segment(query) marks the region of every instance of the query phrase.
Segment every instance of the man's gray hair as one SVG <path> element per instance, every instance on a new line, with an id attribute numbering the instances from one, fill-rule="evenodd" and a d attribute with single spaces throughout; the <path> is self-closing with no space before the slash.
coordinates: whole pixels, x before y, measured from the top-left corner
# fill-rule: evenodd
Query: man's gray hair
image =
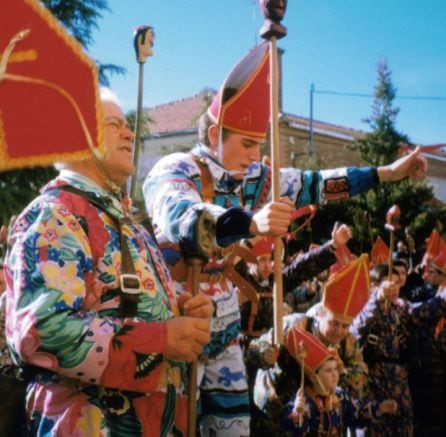
<path id="1" fill-rule="evenodd" d="M 328 314 L 326 310 L 323 306 L 321 302 L 319 302 L 307 310 L 306 315 L 309 317 L 315 318 L 315 319 L 319 320 Z"/>
<path id="2" fill-rule="evenodd" d="M 100 99 L 102 101 L 111 102 L 120 105 L 119 100 L 115 92 L 113 92 L 110 88 L 101 86 L 99 89 Z"/>

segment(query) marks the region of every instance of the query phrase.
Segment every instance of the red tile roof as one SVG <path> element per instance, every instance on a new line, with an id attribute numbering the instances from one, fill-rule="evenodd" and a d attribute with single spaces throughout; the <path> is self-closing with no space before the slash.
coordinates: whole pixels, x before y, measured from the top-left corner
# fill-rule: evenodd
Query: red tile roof
<path id="1" fill-rule="evenodd" d="M 435 156 L 446 157 L 446 144 L 442 143 L 438 143 L 440 144 L 426 145 L 421 145 L 420 144 L 422 153 Z M 412 150 L 413 146 L 412 147 L 407 145 L 408 144 L 404 144 L 400 149 L 400 154 L 402 154 L 406 153 L 411 150 Z"/>
<path id="2" fill-rule="evenodd" d="M 425 153 L 430 153 L 434 155 L 445 157 L 446 157 L 446 144 L 442 143 L 441 144 L 437 144 L 431 145 L 422 146 L 422 151 Z"/>
<path id="3" fill-rule="evenodd" d="M 355 137 L 361 136 L 365 133 L 364 131 L 350 128 L 316 120 L 313 120 L 313 129 L 316 130 L 324 131 Z M 283 116 L 287 122 L 296 126 L 302 126 L 303 129 L 309 129 L 310 125 L 310 119 L 303 117 L 287 113 L 284 113 Z"/>
<path id="4" fill-rule="evenodd" d="M 152 134 L 161 134 L 178 132 L 197 128 L 198 124 L 198 119 L 207 107 L 215 94 L 214 90 L 200 92 L 196 95 L 146 109 L 150 120 L 149 125 L 149 129 Z M 315 120 L 313 122 L 313 128 L 330 132 L 347 135 L 355 137 L 360 135 L 364 132 L 344 127 Z M 306 130 L 309 126 L 309 119 L 287 113 L 282 115 L 285 122 L 301 125 Z"/>
<path id="5" fill-rule="evenodd" d="M 204 90 L 196 95 L 146 109 L 149 117 L 149 129 L 151 134 L 160 134 L 173 133 L 182 131 L 193 130 L 198 127 L 198 121 L 200 116 L 208 106 L 216 92 L 213 90 Z M 364 134 L 364 131 L 349 128 L 316 120 L 313 120 L 313 129 L 334 134 L 350 136 L 355 138 Z M 282 120 L 297 127 L 301 127 L 304 129 L 309 129 L 310 120 L 307 118 L 287 113 L 283 113 L 281 117 Z M 426 146 L 425 153 L 428 152 L 438 156 L 446 156 L 446 144 Z"/>
<path id="6" fill-rule="evenodd" d="M 215 92 L 209 91 L 204 91 L 196 95 L 146 109 L 149 117 L 149 129 L 152 134 L 157 134 L 168 133 L 187 130 L 197 128 L 200 115 L 203 113 L 210 103 Z"/>

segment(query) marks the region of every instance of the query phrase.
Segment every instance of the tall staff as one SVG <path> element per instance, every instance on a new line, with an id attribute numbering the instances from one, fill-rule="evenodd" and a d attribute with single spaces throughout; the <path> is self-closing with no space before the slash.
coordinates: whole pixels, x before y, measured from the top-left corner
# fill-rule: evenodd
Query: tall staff
<path id="1" fill-rule="evenodd" d="M 149 26 L 144 25 L 136 28 L 134 34 L 134 45 L 137 61 L 139 65 L 138 78 L 138 89 L 137 108 L 135 120 L 135 131 L 134 148 L 133 163 L 135 167 L 135 173 L 131 179 L 130 194 L 131 198 L 134 199 L 137 178 L 139 155 L 140 148 L 141 128 L 143 94 L 144 64 L 149 56 L 153 56 L 153 47 L 155 34 L 153 28 Z"/>
<path id="2" fill-rule="evenodd" d="M 270 49 L 270 95 L 271 117 L 270 123 L 271 129 L 271 153 L 272 175 L 272 200 L 276 202 L 280 200 L 280 182 L 279 178 L 280 166 L 279 137 L 279 125 L 278 120 L 279 104 L 279 75 L 277 45 L 277 40 L 287 35 L 287 29 L 279 23 L 283 18 L 286 10 L 287 0 L 260 0 L 260 7 L 265 18 L 265 22 L 260 32 L 261 37 L 269 41 Z M 282 256 L 283 245 L 281 236 L 275 237 L 273 254 L 274 264 L 274 291 L 273 295 L 274 299 L 274 336 L 273 341 L 275 345 L 279 345 L 283 344 L 282 309 L 283 305 Z"/>
<path id="3" fill-rule="evenodd" d="M 198 362 L 197 360 L 189 364 L 188 373 L 188 398 L 187 411 L 188 415 L 187 432 L 187 437 L 196 437 L 197 405 L 197 378 Z M 187 257 L 188 273 L 188 278 L 190 281 L 190 287 L 192 296 L 199 294 L 199 282 L 201 270 L 204 263 L 203 259 L 199 257 Z"/>
<path id="4" fill-rule="evenodd" d="M 388 278 L 390 279 L 392 274 L 393 264 L 394 237 L 395 231 L 400 228 L 399 222 L 401 211 L 398 205 L 393 205 L 386 214 L 386 220 L 385 229 L 390 232 L 389 253 L 388 266 L 389 274 Z M 389 303 L 388 299 L 386 297 L 385 306 L 386 310 L 388 309 Z"/>

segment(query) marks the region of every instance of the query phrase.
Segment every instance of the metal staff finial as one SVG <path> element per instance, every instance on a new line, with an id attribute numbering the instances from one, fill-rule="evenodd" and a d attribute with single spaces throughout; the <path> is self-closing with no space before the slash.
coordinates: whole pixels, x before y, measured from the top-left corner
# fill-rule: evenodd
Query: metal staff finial
<path id="1" fill-rule="evenodd" d="M 140 146 L 142 109 L 143 93 L 143 67 L 148 57 L 153 56 L 153 49 L 155 34 L 154 29 L 150 26 L 143 25 L 137 27 L 134 32 L 134 47 L 137 61 L 139 65 L 138 82 L 138 93 L 137 108 L 135 120 L 135 130 L 134 149 L 133 162 L 135 169 L 135 174 L 132 176 L 130 188 L 130 196 L 134 199 L 137 177 Z"/>
<path id="2" fill-rule="evenodd" d="M 271 147 L 272 181 L 272 200 L 276 202 L 280 200 L 280 186 L 279 173 L 280 169 L 279 134 L 279 124 L 278 120 L 279 104 L 279 78 L 278 57 L 276 39 L 284 37 L 287 33 L 287 29 L 279 22 L 283 19 L 286 10 L 287 0 L 260 0 L 260 6 L 265 19 L 264 24 L 260 32 L 261 37 L 269 41 L 270 55 L 270 84 L 271 118 Z M 274 243 L 274 250 L 273 254 L 274 262 L 274 344 L 278 345 L 283 344 L 283 325 L 282 321 L 283 303 L 282 263 L 281 260 L 283 243 L 281 237 L 277 236 Z"/>
<path id="3" fill-rule="evenodd" d="M 263 26 L 260 31 L 260 34 L 262 38 L 270 40 L 272 36 L 279 39 L 287 35 L 287 28 L 280 23 L 284 16 L 286 11 L 287 4 L 287 0 L 260 0 L 260 7 L 265 18 L 265 22 Z"/>

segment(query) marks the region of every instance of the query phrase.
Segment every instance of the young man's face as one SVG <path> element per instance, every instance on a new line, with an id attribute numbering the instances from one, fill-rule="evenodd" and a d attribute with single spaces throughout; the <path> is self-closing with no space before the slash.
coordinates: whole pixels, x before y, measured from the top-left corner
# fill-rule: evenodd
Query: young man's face
<path id="1" fill-rule="evenodd" d="M 335 359 L 329 359 L 322 364 L 319 368 L 316 373 L 325 389 L 331 392 L 334 392 L 338 384 L 339 380 L 339 375 L 338 364 Z"/>
<path id="2" fill-rule="evenodd" d="M 112 102 L 107 101 L 103 103 L 103 108 L 105 124 L 105 145 L 106 149 L 105 156 L 101 161 L 111 179 L 119 185 L 124 185 L 128 177 L 134 174 L 135 169 L 133 163 L 133 141 L 134 137 L 133 133 L 129 128 L 127 122 L 121 109 L 118 105 Z"/>
<path id="3" fill-rule="evenodd" d="M 403 266 L 394 266 L 393 268 L 398 271 L 399 277 L 399 283 L 400 287 L 402 287 L 406 284 L 407 280 L 407 272 L 405 267 Z"/>
<path id="4" fill-rule="evenodd" d="M 223 166 L 226 170 L 231 171 L 235 179 L 242 179 L 246 173 L 248 168 L 252 163 L 260 161 L 260 148 L 264 141 L 265 140 L 232 132 L 231 132 L 225 139 L 223 143 L 222 158 L 222 162 Z M 211 142 L 212 148 L 215 154 L 217 154 L 219 133 L 219 128 L 215 125 L 211 128 L 209 137 Z"/>
<path id="5" fill-rule="evenodd" d="M 266 254 L 261 256 L 257 257 L 257 271 L 258 275 L 261 280 L 265 280 L 268 279 L 273 271 L 273 262 L 272 258 L 270 254 Z"/>

